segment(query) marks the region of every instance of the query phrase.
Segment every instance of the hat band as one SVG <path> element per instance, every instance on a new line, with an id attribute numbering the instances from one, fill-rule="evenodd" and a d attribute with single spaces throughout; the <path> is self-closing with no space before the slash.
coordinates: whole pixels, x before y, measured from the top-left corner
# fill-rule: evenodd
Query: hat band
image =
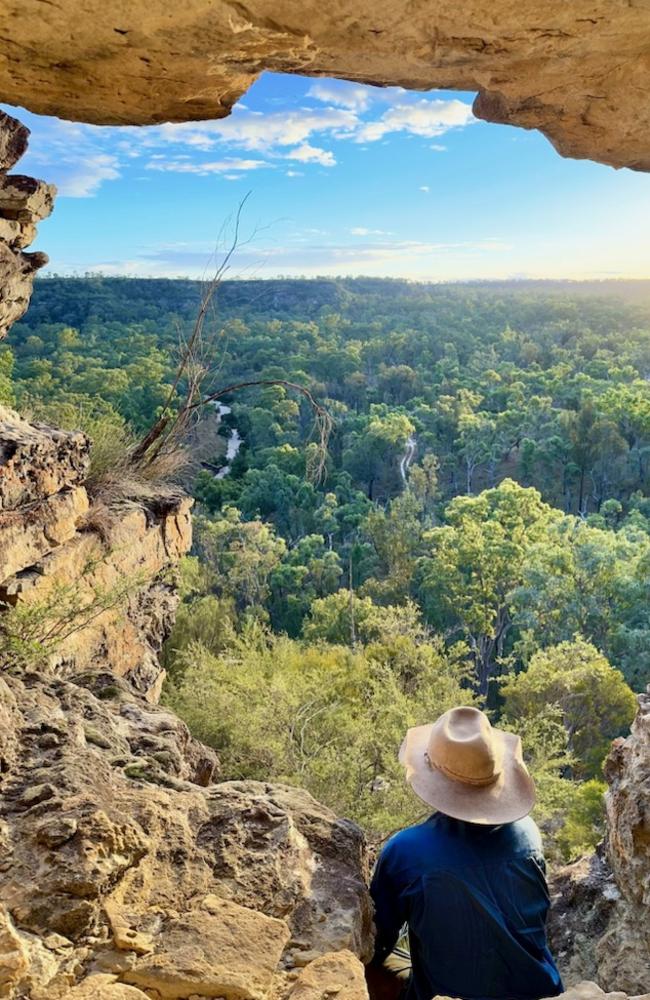
<path id="1" fill-rule="evenodd" d="M 476 787 L 486 787 L 495 783 L 503 772 L 499 771 L 485 778 L 478 778 L 462 775 L 454 771 L 442 764 L 432 760 L 426 750 L 424 756 L 430 769 L 437 770 L 450 779 L 458 782 Z"/>

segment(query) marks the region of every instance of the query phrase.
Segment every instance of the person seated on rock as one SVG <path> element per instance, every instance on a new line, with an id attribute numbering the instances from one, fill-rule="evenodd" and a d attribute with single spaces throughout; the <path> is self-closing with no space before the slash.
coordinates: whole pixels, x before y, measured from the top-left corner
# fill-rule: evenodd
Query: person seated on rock
<path id="1" fill-rule="evenodd" d="M 534 784 L 523 761 L 520 737 L 492 727 L 486 715 L 475 708 L 459 707 L 446 712 L 434 723 L 409 729 L 399 754 L 412 790 L 436 812 L 421 824 L 400 831 L 386 843 L 378 859 L 370 890 L 375 905 L 376 951 L 367 975 L 371 996 L 388 996 L 386 967 L 396 970 L 392 993 L 401 978 L 407 1000 L 429 1000 L 436 996 L 478 1000 L 537 1000 L 562 993 L 562 980 L 547 945 L 545 929 L 549 900 L 540 832 L 528 814 L 535 802 Z M 405 925 L 408 929 L 409 950 L 393 951 Z"/>

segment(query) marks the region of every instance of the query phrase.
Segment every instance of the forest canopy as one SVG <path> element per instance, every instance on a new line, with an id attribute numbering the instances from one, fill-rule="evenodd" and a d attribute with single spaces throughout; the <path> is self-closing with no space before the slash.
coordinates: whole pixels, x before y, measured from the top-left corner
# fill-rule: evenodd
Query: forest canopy
<path id="1" fill-rule="evenodd" d="M 210 390 L 245 381 L 290 382 L 309 391 L 333 421 L 323 475 L 314 478 L 314 419 L 308 399 L 287 385 L 268 384 L 229 395 L 221 421 L 212 407 L 191 432 L 204 451 L 185 483 L 198 500 L 194 549 L 183 570 L 183 606 L 165 653 L 169 682 L 166 696 L 200 736 L 218 749 L 229 777 L 277 777 L 299 783 L 380 834 L 414 816 L 394 759 L 404 729 L 461 702 L 487 705 L 495 720 L 522 732 L 540 791 L 539 816 L 553 832 L 557 851 L 568 857 L 597 836 L 603 758 L 611 739 L 625 731 L 634 713 L 634 697 L 650 680 L 650 291 L 644 283 L 582 286 L 573 284 L 423 285 L 375 279 L 224 282 L 211 311 Z M 95 463 L 108 465 L 152 424 L 169 397 L 178 404 L 184 385 L 173 385 L 180 345 L 193 323 L 202 290 L 196 281 L 89 278 L 39 280 L 30 310 L 0 351 L 0 400 L 60 425 L 87 429 L 96 442 Z M 336 762 L 346 748 L 354 764 L 343 780 Z M 224 453 L 236 432 L 236 455 Z"/>

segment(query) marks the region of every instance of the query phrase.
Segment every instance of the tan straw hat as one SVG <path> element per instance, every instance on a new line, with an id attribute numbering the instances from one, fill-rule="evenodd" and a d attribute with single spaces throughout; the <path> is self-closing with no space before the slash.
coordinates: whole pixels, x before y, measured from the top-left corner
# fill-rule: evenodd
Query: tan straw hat
<path id="1" fill-rule="evenodd" d="M 418 796 L 431 806 L 448 816 L 478 824 L 500 824 L 514 821 L 528 814 L 536 801 L 534 783 L 523 761 L 521 741 L 518 736 L 492 727 L 486 715 L 474 707 L 458 707 L 446 712 L 434 723 L 409 729 L 400 750 L 399 760 L 405 767 L 407 780 Z"/>

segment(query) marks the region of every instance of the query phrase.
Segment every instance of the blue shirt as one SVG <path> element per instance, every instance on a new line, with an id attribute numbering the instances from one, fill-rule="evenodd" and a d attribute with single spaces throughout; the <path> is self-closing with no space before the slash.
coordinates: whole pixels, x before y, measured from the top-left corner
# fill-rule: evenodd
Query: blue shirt
<path id="1" fill-rule="evenodd" d="M 399 832 L 389 840 L 382 851 L 371 884 L 377 931 L 375 961 L 381 961 L 393 950 L 403 925 L 408 923 L 412 970 L 406 1000 L 429 1000 L 438 995 L 471 1000 L 534 1000 L 555 996 L 563 991 L 561 978 L 546 944 L 545 924 L 549 901 L 540 833 L 531 818 L 499 826 L 484 826 L 455 820 L 438 813 L 421 824 Z"/>

